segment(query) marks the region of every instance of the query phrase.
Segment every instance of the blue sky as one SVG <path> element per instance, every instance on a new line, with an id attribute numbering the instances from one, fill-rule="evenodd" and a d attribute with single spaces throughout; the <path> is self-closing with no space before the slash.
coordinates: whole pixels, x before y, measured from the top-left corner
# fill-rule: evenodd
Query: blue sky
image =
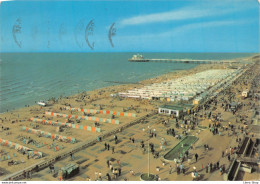
<path id="1" fill-rule="evenodd" d="M 0 51 L 3 52 L 259 52 L 259 4 L 257 0 L 203 0 L 137 1 L 127 1 L 5 1 L 0 4 Z M 94 48 L 93 51 L 86 42 L 85 28 L 92 19 L 94 23 L 94 29 L 93 34 L 87 34 L 87 39 Z M 115 47 L 112 47 L 108 37 L 110 26 L 115 23 L 114 27 L 116 31 L 115 35 L 110 37 Z M 13 34 L 14 25 L 21 25 L 20 32 Z M 16 20 L 19 19 L 20 23 Z"/>

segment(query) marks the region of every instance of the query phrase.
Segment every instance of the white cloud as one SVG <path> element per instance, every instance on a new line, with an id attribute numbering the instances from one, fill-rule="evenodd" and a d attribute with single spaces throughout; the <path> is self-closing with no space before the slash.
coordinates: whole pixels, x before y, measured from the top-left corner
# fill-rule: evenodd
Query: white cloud
<path id="1" fill-rule="evenodd" d="M 158 39 L 164 37 L 175 36 L 179 36 L 180 34 L 184 34 L 190 31 L 193 31 L 197 29 L 206 28 L 217 27 L 224 26 L 222 27 L 232 26 L 243 25 L 253 23 L 256 21 L 254 20 L 250 20 L 244 19 L 242 20 L 226 20 L 214 21 L 202 22 L 192 23 L 176 27 L 167 31 L 166 31 L 159 33 L 150 33 L 138 35 L 121 36 L 120 39 L 135 40 L 142 40 L 156 38 Z"/>
<path id="2" fill-rule="evenodd" d="M 222 3 L 213 3 L 199 4 L 192 6 L 188 6 L 180 9 L 176 9 L 171 11 L 163 12 L 148 14 L 141 15 L 123 19 L 122 20 L 118 22 L 119 27 L 129 26 L 134 25 L 140 25 L 154 23 L 165 22 L 177 20 L 183 20 L 201 18 L 212 16 L 219 16 L 231 13 L 233 12 L 245 10 L 249 8 L 252 8 L 252 4 L 246 3 L 242 1 L 230 4 L 226 4 L 227 0 L 225 3 L 221 2 Z M 228 1 L 229 3 L 233 1 Z M 228 6 L 231 5 L 233 6 Z"/>
<path id="3" fill-rule="evenodd" d="M 187 31 L 196 29 L 201 28 L 217 27 L 222 26 L 227 26 L 242 25 L 247 23 L 251 23 L 253 21 L 249 20 L 219 20 L 221 21 L 217 21 L 203 22 L 187 24 L 182 26 L 177 27 L 171 31 L 169 31 L 162 34 L 176 34 L 182 32 L 182 33 L 187 32 Z"/>
<path id="4" fill-rule="evenodd" d="M 207 10 L 188 10 L 188 7 L 187 9 L 183 9 L 165 12 L 159 13 L 150 14 L 146 15 L 137 16 L 125 19 L 119 22 L 119 25 L 123 26 L 132 25 L 144 24 L 161 22 L 165 22 L 173 20 L 181 20 L 186 19 L 203 17 L 209 15 L 211 12 Z"/>

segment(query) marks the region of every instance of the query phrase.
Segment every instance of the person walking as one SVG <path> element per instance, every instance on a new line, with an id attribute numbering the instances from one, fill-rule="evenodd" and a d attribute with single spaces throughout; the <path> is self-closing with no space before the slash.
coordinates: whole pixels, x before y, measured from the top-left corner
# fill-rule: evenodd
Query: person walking
<path id="1" fill-rule="evenodd" d="M 112 150 L 112 154 L 116 153 L 115 152 L 115 149 L 113 145 Z"/>
<path id="2" fill-rule="evenodd" d="M 226 155 L 227 157 L 228 151 L 227 147 L 225 151 Z"/>
<path id="3" fill-rule="evenodd" d="M 107 176 L 107 180 L 110 181 L 111 181 L 111 178 L 108 172 L 106 175 Z"/>
<path id="4" fill-rule="evenodd" d="M 184 166 L 182 170 L 183 174 L 184 176 L 185 174 L 185 170 Z"/>
<path id="5" fill-rule="evenodd" d="M 231 159 L 230 154 L 228 154 L 228 161 L 232 160 Z"/>
<path id="6" fill-rule="evenodd" d="M 71 159 L 72 161 L 73 159 L 73 153 L 72 152 L 70 153 Z"/>
<path id="7" fill-rule="evenodd" d="M 193 169 L 194 173 L 196 171 L 196 167 L 194 165 Z"/>
<path id="8" fill-rule="evenodd" d="M 109 143 L 108 145 L 107 143 L 107 149 L 109 152 L 110 147 Z"/>
<path id="9" fill-rule="evenodd" d="M 172 167 L 173 166 L 169 165 L 169 174 L 172 174 Z"/>
<path id="10" fill-rule="evenodd" d="M 118 175 L 121 176 L 121 167 L 119 167 L 118 170 Z"/>
<path id="11" fill-rule="evenodd" d="M 198 158 L 198 154 L 196 152 L 195 157 L 197 163 Z"/>
<path id="12" fill-rule="evenodd" d="M 180 172 L 183 172 L 183 163 L 181 163 L 180 168 Z"/>
<path id="13" fill-rule="evenodd" d="M 107 167 L 109 167 L 110 163 L 109 159 L 108 161 L 107 159 Z"/>
<path id="14" fill-rule="evenodd" d="M 101 170 L 98 175 L 100 181 L 102 181 L 102 175 Z"/>
<path id="15" fill-rule="evenodd" d="M 118 135 L 114 135 L 114 140 L 116 145 L 117 143 L 117 139 L 118 141 L 117 136 Z"/>
<path id="16" fill-rule="evenodd" d="M 222 167 L 220 167 L 219 172 L 220 170 L 220 175 L 224 174 L 223 173 Z"/>
<path id="17" fill-rule="evenodd" d="M 119 167 L 121 167 L 121 163 L 120 160 L 117 160 L 117 163 Z"/>
<path id="18" fill-rule="evenodd" d="M 177 175 L 181 174 L 180 173 L 180 168 L 181 167 L 177 166 Z"/>
<path id="19" fill-rule="evenodd" d="M 95 181 L 97 181 L 98 177 L 98 173 L 99 172 L 95 171 Z"/>
<path id="20" fill-rule="evenodd" d="M 110 169 L 112 173 L 113 170 L 113 166 L 114 165 L 110 164 Z"/>
<path id="21" fill-rule="evenodd" d="M 32 174 L 30 170 L 28 173 L 28 179 L 32 179 Z"/>

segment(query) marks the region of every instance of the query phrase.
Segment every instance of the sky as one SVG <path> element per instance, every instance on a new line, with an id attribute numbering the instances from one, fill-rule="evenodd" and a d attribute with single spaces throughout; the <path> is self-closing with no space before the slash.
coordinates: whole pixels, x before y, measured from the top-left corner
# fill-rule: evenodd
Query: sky
<path id="1" fill-rule="evenodd" d="M 3 1 L 0 5 L 0 52 L 240 52 L 259 53 L 259 4 L 257 0 L 168 0 L 157 1 L 153 0 L 103 1 L 85 1 Z"/>

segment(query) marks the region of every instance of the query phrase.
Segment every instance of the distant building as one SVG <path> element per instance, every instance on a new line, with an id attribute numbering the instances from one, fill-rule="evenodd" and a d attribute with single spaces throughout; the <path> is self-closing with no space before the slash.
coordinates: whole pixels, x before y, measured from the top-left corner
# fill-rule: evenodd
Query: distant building
<path id="1" fill-rule="evenodd" d="M 190 113 L 194 106 L 191 104 L 178 104 L 174 105 L 163 105 L 159 107 L 158 112 L 159 114 L 163 114 L 168 115 L 174 117 L 181 117 L 186 114 L 190 114 Z"/>
<path id="2" fill-rule="evenodd" d="M 164 106 L 160 106 L 159 109 L 159 114 L 164 114 L 169 115 L 175 117 L 181 117 L 183 113 L 183 108 L 178 106 L 170 105 L 162 105 Z"/>
<path id="3" fill-rule="evenodd" d="M 127 59 L 131 62 L 147 62 L 150 60 L 148 59 L 144 59 L 143 55 L 137 54 L 135 55 L 133 55 L 131 59 Z"/>

